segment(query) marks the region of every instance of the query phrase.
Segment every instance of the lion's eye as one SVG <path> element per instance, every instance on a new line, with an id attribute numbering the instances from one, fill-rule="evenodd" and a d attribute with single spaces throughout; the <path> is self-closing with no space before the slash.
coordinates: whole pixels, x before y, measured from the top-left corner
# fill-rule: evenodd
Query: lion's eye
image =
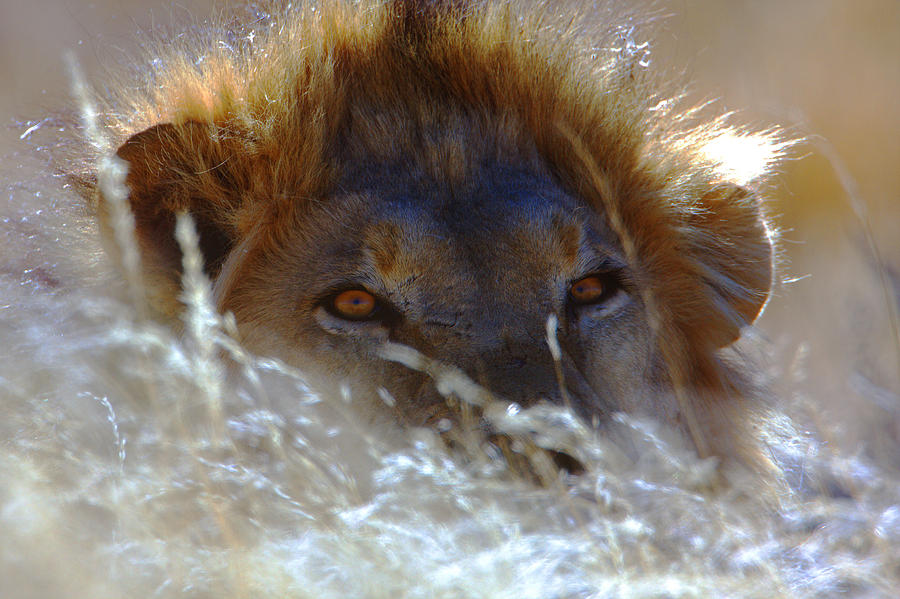
<path id="1" fill-rule="evenodd" d="M 370 318 L 376 313 L 378 306 L 378 301 L 375 296 L 365 290 L 357 289 L 352 289 L 338 293 L 331 298 L 330 302 L 332 311 L 335 315 L 348 320 L 364 320 Z"/>
<path id="2" fill-rule="evenodd" d="M 608 293 L 609 282 L 596 275 L 592 275 L 579 280 L 572 284 L 569 290 L 569 294 L 573 302 L 577 304 L 591 304 L 599 301 Z"/>

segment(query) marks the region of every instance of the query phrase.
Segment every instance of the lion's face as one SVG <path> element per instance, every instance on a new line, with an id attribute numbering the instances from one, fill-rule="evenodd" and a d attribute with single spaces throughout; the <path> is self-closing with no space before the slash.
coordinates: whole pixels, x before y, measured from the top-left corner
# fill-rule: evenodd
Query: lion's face
<path id="1" fill-rule="evenodd" d="M 502 2 L 458 11 L 454 3 L 420 11 L 419 3 L 376 3 L 366 10 L 341 3 L 321 11 L 286 13 L 283 24 L 300 45 L 274 37 L 248 55 L 225 53 L 194 67 L 161 71 L 151 97 L 130 100 L 140 118 L 127 120 L 123 111 L 109 111 L 119 138 L 118 156 L 128 163 L 127 188 L 152 301 L 168 316 L 178 314 L 182 254 L 172 234 L 177 213 L 193 215 L 219 309 L 233 312 L 248 347 L 299 366 L 323 389 L 348 384 L 355 398 L 391 397 L 399 421 L 422 425 L 451 414 L 430 376 L 383 358 L 385 343 L 403 344 L 431 359 L 457 367 L 498 396 L 527 406 L 541 400 L 571 404 L 589 423 L 614 411 L 648 412 L 689 432 L 701 453 L 735 454 L 750 387 L 739 366 L 720 354 L 761 311 L 772 284 L 772 242 L 753 177 L 732 180 L 719 152 L 740 142 L 758 149 L 760 178 L 778 154 L 772 135 L 752 136 L 718 122 L 695 125 L 695 113 L 678 114 L 635 74 L 629 61 L 569 50 L 539 20 L 529 25 L 507 13 Z M 546 336 L 551 316 L 561 351 L 556 363 Z"/>
<path id="2" fill-rule="evenodd" d="M 385 340 L 405 344 L 434 359 L 461 367 L 469 376 L 498 395 L 526 406 L 541 400 L 562 403 L 563 392 L 546 338 L 548 316 L 557 316 L 564 388 L 577 411 L 587 417 L 633 407 L 645 393 L 656 364 L 643 309 L 619 245 L 600 215 L 564 192 L 545 174 L 511 166 L 489 165 L 467 179 L 478 183 L 451 190 L 426 177 L 399 174 L 395 167 L 372 167 L 347 175 L 332 196 L 311 204 L 280 242 L 236 266 L 230 289 L 220 291 L 222 308 L 234 312 L 252 349 L 277 356 L 315 374 L 326 385 L 347 384 L 365 398 L 388 392 L 402 421 L 419 425 L 446 416 L 443 402 L 427 376 L 377 358 Z"/>

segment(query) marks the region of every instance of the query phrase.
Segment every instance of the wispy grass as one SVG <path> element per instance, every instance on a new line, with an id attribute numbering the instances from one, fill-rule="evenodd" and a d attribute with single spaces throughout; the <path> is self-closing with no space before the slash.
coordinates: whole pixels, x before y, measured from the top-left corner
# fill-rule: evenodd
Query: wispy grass
<path id="1" fill-rule="evenodd" d="M 115 156 L 108 136 L 104 134 L 98 123 L 98 114 L 94 103 L 91 98 L 91 92 L 77 61 L 72 53 L 67 53 L 66 58 L 72 83 L 73 95 L 78 103 L 85 137 L 99 157 L 96 167 L 98 188 L 102 194 L 109 208 L 110 221 L 120 255 L 123 274 L 127 282 L 132 304 L 141 318 L 146 317 L 146 306 L 140 254 L 135 234 L 135 223 L 128 199 L 128 190 L 126 185 L 127 163 Z"/>

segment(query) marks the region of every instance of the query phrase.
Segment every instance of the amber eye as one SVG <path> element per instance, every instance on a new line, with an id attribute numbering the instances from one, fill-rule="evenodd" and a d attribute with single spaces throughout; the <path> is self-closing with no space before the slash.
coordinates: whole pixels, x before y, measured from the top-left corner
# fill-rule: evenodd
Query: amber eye
<path id="1" fill-rule="evenodd" d="M 354 289 L 341 292 L 334 296 L 331 302 L 333 310 L 336 315 L 349 320 L 362 320 L 368 318 L 374 314 L 378 305 L 377 299 L 370 293 L 366 291 L 358 289 Z"/>
<path id="2" fill-rule="evenodd" d="M 574 283 L 570 288 L 569 293 L 572 300 L 578 304 L 589 304 L 598 302 L 603 297 L 607 290 L 605 283 L 599 276 L 588 276 Z"/>

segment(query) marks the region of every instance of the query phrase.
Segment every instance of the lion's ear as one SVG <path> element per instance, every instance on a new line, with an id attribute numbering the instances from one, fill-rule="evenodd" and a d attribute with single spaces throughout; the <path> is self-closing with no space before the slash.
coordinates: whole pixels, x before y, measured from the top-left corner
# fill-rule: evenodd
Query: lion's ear
<path id="1" fill-rule="evenodd" d="M 180 285 L 181 253 L 174 235 L 175 217 L 178 212 L 188 212 L 194 218 L 207 273 L 214 278 L 234 242 L 233 218 L 238 199 L 229 171 L 225 166 L 234 148 L 227 148 L 213 125 L 195 122 L 181 124 L 163 124 L 154 126 L 131 137 L 118 149 L 117 156 L 128 163 L 127 183 L 130 204 L 135 218 L 136 233 L 147 275 L 153 279 L 152 285 L 163 285 L 168 295 L 176 295 Z M 171 303 L 175 298 L 160 298 Z"/>
<path id="2" fill-rule="evenodd" d="M 741 328 L 754 322 L 767 302 L 772 288 L 774 268 L 774 252 L 772 234 L 764 220 L 758 196 L 750 190 L 732 183 L 724 182 L 718 184 L 701 198 L 700 205 L 691 218 L 692 243 L 702 280 L 710 288 L 715 319 L 712 342 L 720 348 L 733 342 L 739 337 Z"/>

